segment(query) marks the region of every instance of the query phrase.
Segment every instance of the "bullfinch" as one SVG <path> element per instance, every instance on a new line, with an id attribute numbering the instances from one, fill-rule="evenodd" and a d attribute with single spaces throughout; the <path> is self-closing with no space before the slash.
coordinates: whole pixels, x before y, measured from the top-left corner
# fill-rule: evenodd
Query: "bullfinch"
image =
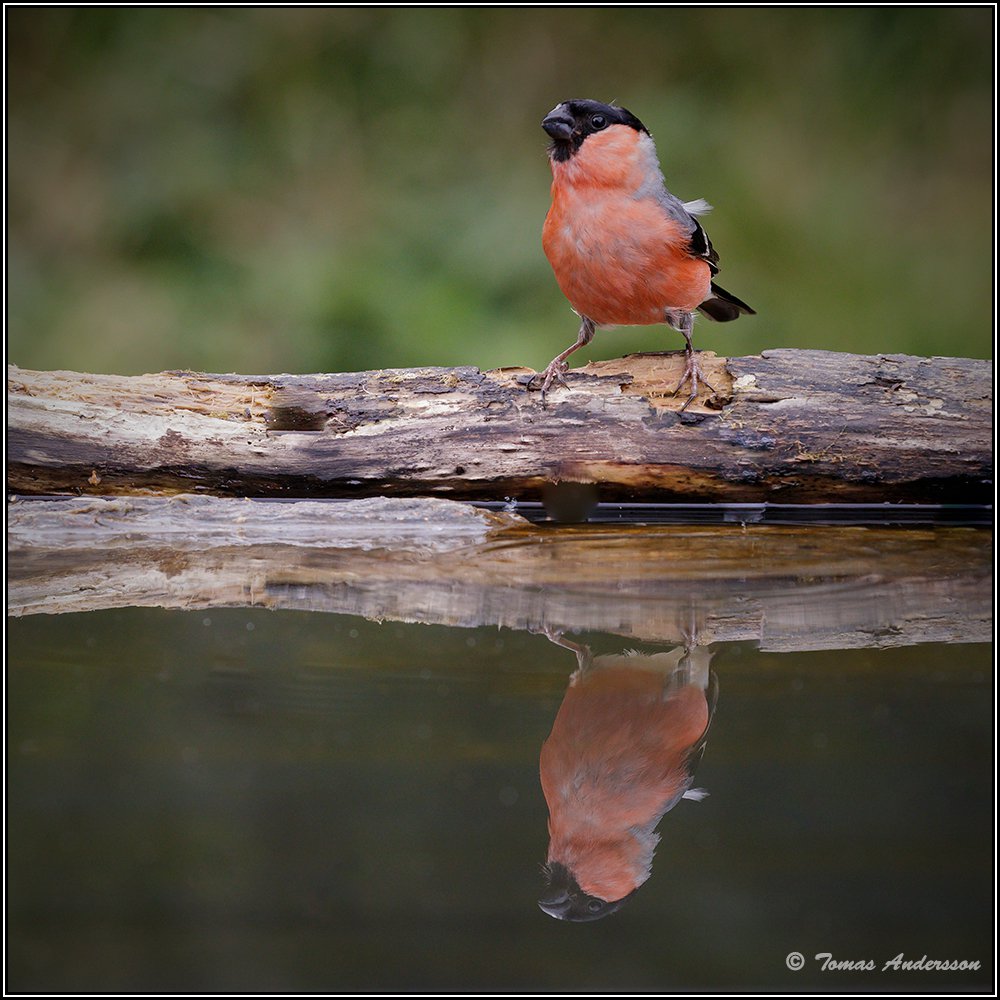
<path id="1" fill-rule="evenodd" d="M 709 386 L 694 355 L 691 336 L 696 311 L 723 323 L 755 310 L 711 280 L 718 271 L 718 256 L 696 216 L 711 210 L 705 201 L 683 202 L 667 190 L 651 135 L 642 122 L 626 109 L 590 100 L 569 100 L 558 105 L 541 122 L 552 141 L 548 153 L 553 175 L 552 202 L 543 227 L 543 248 L 560 287 L 581 320 L 577 341 L 556 357 L 529 385 L 540 382 L 542 400 L 554 381 L 566 387 L 567 357 L 590 341 L 597 327 L 666 323 L 685 337 L 685 371 L 674 393 L 689 381 L 691 392 L 681 411 L 696 398 L 699 384 Z"/>
<path id="2" fill-rule="evenodd" d="M 692 787 L 694 772 L 702 754 L 717 698 L 717 679 L 709 667 L 712 654 L 706 647 L 684 647 L 647 656 L 636 653 L 592 657 L 587 647 L 550 635 L 553 640 L 576 651 L 579 667 L 572 676 L 551 731 L 540 753 L 540 781 L 549 812 L 549 845 L 544 873 L 549 886 L 539 904 L 543 911 L 559 919 L 579 921 L 597 920 L 617 910 L 650 876 L 654 850 L 660 839 L 655 830 L 663 815 L 684 798 L 699 800 L 708 793 Z"/>

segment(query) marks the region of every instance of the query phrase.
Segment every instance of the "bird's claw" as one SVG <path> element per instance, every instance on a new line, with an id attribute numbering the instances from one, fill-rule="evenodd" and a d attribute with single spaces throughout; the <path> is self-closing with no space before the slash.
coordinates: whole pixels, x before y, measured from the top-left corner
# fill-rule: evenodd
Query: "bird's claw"
<path id="1" fill-rule="evenodd" d="M 533 634 L 543 635 L 552 643 L 573 652 L 577 660 L 577 669 L 571 677 L 571 685 L 577 682 L 592 665 L 593 655 L 589 646 L 567 639 L 562 629 L 557 627 L 546 625 L 529 626 L 528 631 Z"/>
<path id="2" fill-rule="evenodd" d="M 692 402 L 697 398 L 699 385 L 704 386 L 714 394 L 717 390 L 705 377 L 703 371 L 697 360 L 696 354 L 692 351 L 687 353 L 685 359 L 685 370 L 672 395 L 676 396 L 688 381 L 691 385 L 691 391 L 689 396 L 680 408 L 679 412 L 683 413 Z"/>
<path id="3" fill-rule="evenodd" d="M 536 374 L 529 382 L 527 388 L 531 390 L 540 390 L 542 406 L 545 405 L 546 394 L 554 382 L 568 389 L 568 385 L 564 373 L 569 369 L 566 361 L 553 361 L 541 372 Z"/>

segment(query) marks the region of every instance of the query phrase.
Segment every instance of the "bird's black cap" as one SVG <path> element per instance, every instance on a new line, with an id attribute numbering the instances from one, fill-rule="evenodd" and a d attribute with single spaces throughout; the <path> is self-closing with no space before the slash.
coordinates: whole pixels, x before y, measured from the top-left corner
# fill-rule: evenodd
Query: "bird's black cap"
<path id="1" fill-rule="evenodd" d="M 623 125 L 648 134 L 648 130 L 639 119 L 626 109 L 587 99 L 575 99 L 563 102 L 551 111 L 542 121 L 542 127 L 549 134 L 553 141 L 550 147 L 550 154 L 555 161 L 565 161 L 573 156 L 588 136 L 614 125 Z"/>
<path id="2" fill-rule="evenodd" d="M 621 899 L 612 901 L 607 901 L 584 892 L 568 869 L 557 861 L 546 865 L 545 872 L 549 890 L 539 901 L 539 906 L 544 912 L 558 919 L 576 922 L 582 922 L 600 919 L 618 910 L 634 893 L 630 893 Z"/>

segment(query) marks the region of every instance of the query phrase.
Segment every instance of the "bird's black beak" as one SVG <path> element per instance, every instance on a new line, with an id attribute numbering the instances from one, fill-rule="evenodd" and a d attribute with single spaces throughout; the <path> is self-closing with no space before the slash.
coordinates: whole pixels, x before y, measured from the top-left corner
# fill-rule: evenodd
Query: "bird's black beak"
<path id="1" fill-rule="evenodd" d="M 635 891 L 616 901 L 606 901 L 587 894 L 582 891 L 575 877 L 561 863 L 553 862 L 546 867 L 548 890 L 538 902 L 539 907 L 547 914 L 557 919 L 575 922 L 591 921 L 600 919 L 617 910 Z"/>
<path id="2" fill-rule="evenodd" d="M 541 909 L 548 914 L 558 919 L 566 919 L 573 907 L 571 892 L 579 892 L 579 888 L 575 881 L 564 866 L 557 863 L 552 863 L 547 870 L 548 890 L 538 902 Z"/>
<path id="3" fill-rule="evenodd" d="M 558 142 L 568 142 L 572 135 L 575 123 L 570 115 L 557 107 L 542 120 L 542 127 L 552 139 Z"/>

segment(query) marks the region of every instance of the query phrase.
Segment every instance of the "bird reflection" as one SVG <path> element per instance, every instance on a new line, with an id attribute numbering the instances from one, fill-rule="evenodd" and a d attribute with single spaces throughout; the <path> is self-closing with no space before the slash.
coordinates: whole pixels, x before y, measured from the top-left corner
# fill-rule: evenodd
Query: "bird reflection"
<path id="1" fill-rule="evenodd" d="M 617 910 L 648 879 L 659 836 L 655 829 L 663 815 L 683 799 L 701 800 L 708 792 L 692 787 L 694 771 L 702 756 L 717 697 L 717 680 L 710 668 L 711 650 L 692 644 L 647 656 L 633 651 L 594 657 L 588 647 L 571 642 L 558 634 L 547 633 L 550 639 L 576 653 L 578 663 L 540 757 L 540 780 L 549 811 L 549 849 L 544 872 L 548 885 L 539 907 L 555 918 L 573 921 L 597 920 Z"/>

